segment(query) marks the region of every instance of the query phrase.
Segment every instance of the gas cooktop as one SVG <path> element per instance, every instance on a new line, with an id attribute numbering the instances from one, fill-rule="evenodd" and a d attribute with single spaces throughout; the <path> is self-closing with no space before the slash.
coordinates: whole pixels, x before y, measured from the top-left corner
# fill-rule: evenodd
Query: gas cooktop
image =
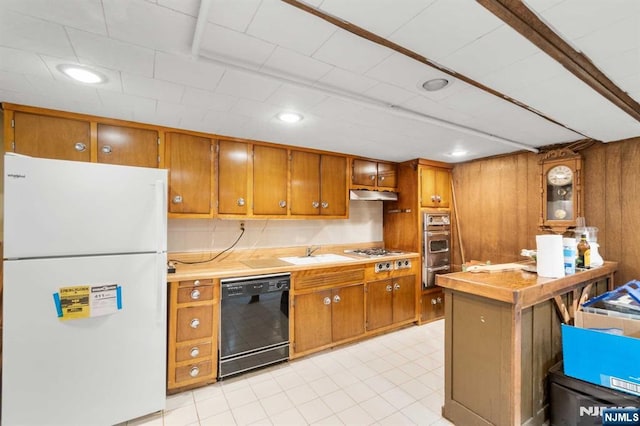
<path id="1" fill-rule="evenodd" d="M 387 256 L 400 255 L 404 254 L 405 252 L 399 250 L 395 250 L 382 248 L 365 248 L 363 249 L 345 250 L 345 253 L 353 254 L 365 257 L 374 258 Z"/>

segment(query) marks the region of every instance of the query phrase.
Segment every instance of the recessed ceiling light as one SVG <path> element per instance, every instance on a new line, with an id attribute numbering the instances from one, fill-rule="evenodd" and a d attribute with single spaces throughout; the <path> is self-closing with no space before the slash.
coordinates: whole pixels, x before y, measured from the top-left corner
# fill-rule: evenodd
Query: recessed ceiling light
<path id="1" fill-rule="evenodd" d="M 457 150 L 452 152 L 451 151 L 450 155 L 455 157 L 459 157 L 464 156 L 468 154 L 468 152 L 463 150 Z"/>
<path id="2" fill-rule="evenodd" d="M 425 82 L 422 85 L 423 88 L 428 91 L 435 91 L 440 90 L 447 86 L 449 84 L 449 80 L 448 80 L 444 78 L 435 78 L 437 79 L 432 79 Z"/>
<path id="3" fill-rule="evenodd" d="M 282 112 L 277 115 L 278 119 L 284 122 L 289 123 L 295 123 L 300 121 L 304 118 L 301 114 L 292 112 Z"/>
<path id="4" fill-rule="evenodd" d="M 94 71 L 81 66 L 68 64 L 63 64 L 56 66 L 59 70 L 69 77 L 75 80 L 83 83 L 92 84 L 102 83 L 107 80 L 106 76 Z"/>

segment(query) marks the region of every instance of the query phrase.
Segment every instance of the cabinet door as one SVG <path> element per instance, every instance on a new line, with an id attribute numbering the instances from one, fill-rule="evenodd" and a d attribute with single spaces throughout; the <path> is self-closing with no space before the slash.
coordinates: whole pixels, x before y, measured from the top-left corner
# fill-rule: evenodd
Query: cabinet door
<path id="1" fill-rule="evenodd" d="M 394 323 L 408 320 L 416 318 L 416 283 L 415 276 L 411 275 L 392 279 L 393 285 L 393 321 Z"/>
<path id="2" fill-rule="evenodd" d="M 97 158 L 100 163 L 157 168 L 159 164 L 159 155 L 158 132 L 154 130 L 101 124 L 97 124 L 97 133 L 98 149 Z"/>
<path id="3" fill-rule="evenodd" d="M 90 122 L 84 121 L 26 113 L 15 111 L 14 116 L 14 152 L 30 156 L 46 158 L 79 161 L 90 161 Z"/>
<path id="4" fill-rule="evenodd" d="M 381 189 L 395 189 L 397 186 L 397 167 L 395 164 L 387 163 L 377 163 L 377 186 Z"/>
<path id="5" fill-rule="evenodd" d="M 377 175 L 377 163 L 373 161 L 370 161 L 358 159 L 354 159 L 352 163 L 352 185 L 375 187 L 376 183 Z"/>
<path id="6" fill-rule="evenodd" d="M 292 215 L 317 215 L 320 211 L 320 155 L 315 153 L 300 151 L 291 151 L 291 197 L 290 202 Z"/>
<path id="7" fill-rule="evenodd" d="M 435 175 L 437 170 L 433 168 L 421 168 L 420 172 L 421 184 L 421 207 L 438 207 L 437 198 L 437 192 L 435 183 L 436 181 Z"/>
<path id="8" fill-rule="evenodd" d="M 391 325 L 393 321 L 393 286 L 391 280 L 380 280 L 382 281 L 371 282 L 367 284 L 367 330 L 374 330 L 381 327 Z"/>
<path id="9" fill-rule="evenodd" d="M 438 203 L 439 207 L 446 208 L 450 208 L 451 190 L 451 179 L 449 170 L 436 170 L 435 177 L 435 184 L 439 196 Z"/>
<path id="10" fill-rule="evenodd" d="M 286 215 L 287 211 L 287 181 L 288 161 L 287 150 L 284 148 L 277 148 L 258 145 L 254 146 L 253 169 L 253 213 L 257 215 Z"/>
<path id="11" fill-rule="evenodd" d="M 422 293 L 421 320 L 423 322 L 431 321 L 440 318 L 444 317 L 444 296 L 442 290 L 438 290 L 436 291 L 423 294 Z"/>
<path id="12" fill-rule="evenodd" d="M 332 340 L 335 342 L 357 336 L 363 334 L 365 330 L 364 317 L 364 284 L 339 288 L 332 291 Z"/>
<path id="13" fill-rule="evenodd" d="M 294 340 L 295 345 L 294 350 L 299 353 L 332 343 L 332 294 L 331 290 L 327 290 L 313 293 L 295 296 L 294 303 Z"/>
<path id="14" fill-rule="evenodd" d="M 213 166 L 212 139 L 177 133 L 166 133 L 167 164 L 169 169 L 169 213 L 209 214 L 211 209 Z"/>
<path id="15" fill-rule="evenodd" d="M 220 141 L 218 155 L 218 214 L 233 214 L 246 215 L 248 212 L 248 189 L 247 191 L 248 175 L 249 145 L 243 142 L 225 141 Z"/>
<path id="16" fill-rule="evenodd" d="M 320 187 L 321 197 L 321 207 L 320 214 L 328 216 L 346 216 L 347 212 L 347 158 L 342 156 L 322 155 L 320 161 L 320 173 L 321 183 Z"/>

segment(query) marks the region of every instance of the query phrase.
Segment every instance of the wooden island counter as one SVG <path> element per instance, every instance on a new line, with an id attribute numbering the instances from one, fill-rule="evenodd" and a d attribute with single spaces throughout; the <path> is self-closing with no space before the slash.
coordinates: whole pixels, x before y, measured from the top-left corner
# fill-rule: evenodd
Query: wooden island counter
<path id="1" fill-rule="evenodd" d="M 613 288 L 613 276 L 617 268 L 617 262 L 607 262 L 602 266 L 557 279 L 542 278 L 533 273 L 520 270 L 488 273 L 461 272 L 437 276 L 437 284 L 445 289 L 445 394 L 443 416 L 457 425 L 542 425 L 547 417 L 546 411 L 548 400 L 545 382 L 548 369 L 562 358 L 560 323 L 570 321 L 579 302 Z"/>

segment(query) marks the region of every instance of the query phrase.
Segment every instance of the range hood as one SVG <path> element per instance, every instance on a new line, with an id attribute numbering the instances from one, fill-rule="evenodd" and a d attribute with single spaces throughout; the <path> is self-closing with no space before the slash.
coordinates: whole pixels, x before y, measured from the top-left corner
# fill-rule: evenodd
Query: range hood
<path id="1" fill-rule="evenodd" d="M 378 201 L 397 201 L 398 195 L 396 192 L 386 191 L 358 190 L 350 190 L 350 200 L 355 200 Z"/>

